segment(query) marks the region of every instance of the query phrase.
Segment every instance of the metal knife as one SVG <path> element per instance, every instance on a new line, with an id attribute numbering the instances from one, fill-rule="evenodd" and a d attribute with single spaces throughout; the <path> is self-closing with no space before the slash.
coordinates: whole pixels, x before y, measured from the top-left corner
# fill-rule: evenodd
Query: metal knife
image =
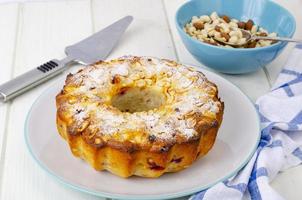
<path id="1" fill-rule="evenodd" d="M 66 58 L 60 60 L 54 59 L 49 61 L 26 73 L 16 77 L 12 80 L 0 85 L 0 101 L 5 102 L 15 97 L 45 81 L 61 73 L 66 69 L 68 64 L 74 61 L 83 64 L 88 65 L 96 62 L 100 60 L 104 60 L 116 44 L 131 22 L 132 22 L 133 18 L 132 16 L 126 16 L 105 28 L 85 39 L 73 45 L 65 47 Z"/>

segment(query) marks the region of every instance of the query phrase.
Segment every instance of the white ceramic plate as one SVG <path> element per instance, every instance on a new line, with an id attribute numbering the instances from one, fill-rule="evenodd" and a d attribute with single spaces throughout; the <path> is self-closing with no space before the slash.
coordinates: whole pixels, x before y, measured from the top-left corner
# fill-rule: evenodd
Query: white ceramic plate
<path id="1" fill-rule="evenodd" d="M 258 144 L 260 136 L 260 130 L 258 114 L 250 100 L 238 88 L 228 81 L 214 73 L 204 70 L 199 69 L 212 81 L 217 84 L 219 91 L 219 95 L 225 103 L 224 119 L 214 146 L 206 156 L 198 160 L 190 167 L 180 172 L 162 175 L 160 178 L 154 179 L 135 177 L 123 179 L 104 171 L 100 172 L 93 169 L 86 163 L 72 155 L 67 144 L 59 135 L 56 128 L 55 115 L 56 117 L 55 96 L 59 92 L 63 86 L 63 80 L 44 92 L 34 103 L 28 115 L 25 125 L 25 136 L 28 148 L 32 155 L 39 165 L 51 175 L 65 184 L 75 189 L 95 195 L 100 196 L 121 199 L 161 199 L 178 197 L 188 195 L 207 188 L 234 175 L 237 172 L 246 164 L 253 154 Z"/>

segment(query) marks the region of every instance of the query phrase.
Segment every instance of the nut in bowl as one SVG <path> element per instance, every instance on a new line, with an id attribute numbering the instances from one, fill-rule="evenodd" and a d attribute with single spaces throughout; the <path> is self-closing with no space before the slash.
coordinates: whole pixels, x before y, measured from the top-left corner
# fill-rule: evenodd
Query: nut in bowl
<path id="1" fill-rule="evenodd" d="M 193 16 L 190 22 L 189 22 L 184 26 L 184 30 L 187 34 L 193 38 L 211 45 L 224 47 L 229 48 L 256 48 L 268 46 L 275 43 L 277 41 L 267 40 L 251 40 L 247 41 L 246 35 L 243 33 L 248 33 L 249 35 L 277 37 L 276 32 L 270 33 L 262 27 L 259 27 L 250 19 L 245 22 L 235 19 L 231 19 L 226 15 L 218 16 L 217 12 L 213 12 L 210 16 L 205 15 L 199 16 Z"/>
<path id="2" fill-rule="evenodd" d="M 178 10 L 176 14 L 176 27 L 183 42 L 189 52 L 200 62 L 208 67 L 223 73 L 236 74 L 241 74 L 255 71 L 263 67 L 274 60 L 281 52 L 287 43 L 283 42 L 259 41 L 248 43 L 248 48 L 234 48 L 224 45 L 221 40 L 230 40 L 236 43 L 240 42 L 240 34 L 231 29 L 241 28 L 256 34 L 270 34 L 288 38 L 292 37 L 295 31 L 295 19 L 286 9 L 269 0 L 252 0 L 232 1 L 232 2 L 220 0 L 192 0 L 182 5 Z M 193 23 L 197 23 L 194 28 Z M 216 23 L 213 28 L 213 23 Z"/>

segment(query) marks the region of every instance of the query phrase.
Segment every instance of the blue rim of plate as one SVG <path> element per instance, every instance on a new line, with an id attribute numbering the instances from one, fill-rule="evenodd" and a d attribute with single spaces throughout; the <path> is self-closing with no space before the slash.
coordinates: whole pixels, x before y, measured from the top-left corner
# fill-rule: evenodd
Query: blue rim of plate
<path id="1" fill-rule="evenodd" d="M 65 186 L 84 193 L 90 194 L 95 196 L 109 198 L 113 199 L 132 200 L 157 200 L 177 198 L 190 195 L 194 195 L 193 194 L 209 188 L 233 176 L 243 168 L 250 160 L 256 151 L 261 138 L 260 119 L 258 112 L 253 102 L 237 85 L 230 81 L 224 78 L 216 73 L 197 66 L 188 64 L 183 64 L 186 66 L 193 67 L 197 70 L 203 72 L 201 71 L 205 71 L 208 73 L 212 73 L 217 76 L 218 76 L 231 84 L 239 90 L 250 102 L 253 106 L 255 112 L 258 119 L 258 132 L 257 141 L 253 149 L 244 161 L 234 170 L 227 175 L 220 179 L 214 182 L 210 183 L 205 186 L 201 187 L 195 187 L 189 190 L 184 191 L 171 194 L 157 195 L 137 195 L 133 196 L 127 195 L 121 195 L 103 192 L 89 189 L 82 186 L 79 186 L 68 181 L 57 175 L 41 162 L 36 156 L 32 150 L 28 138 L 28 120 L 32 112 L 34 106 L 44 95 L 48 94 L 48 91 L 51 90 L 54 85 L 57 85 L 57 82 L 42 92 L 38 97 L 33 103 L 27 115 L 24 126 L 24 136 L 26 145 L 32 157 L 38 164 L 43 170 L 47 172 L 47 174 Z"/>

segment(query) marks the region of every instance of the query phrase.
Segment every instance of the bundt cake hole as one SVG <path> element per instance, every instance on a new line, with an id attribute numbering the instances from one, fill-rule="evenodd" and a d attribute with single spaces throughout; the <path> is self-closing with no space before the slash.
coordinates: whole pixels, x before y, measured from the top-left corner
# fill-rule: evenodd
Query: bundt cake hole
<path id="1" fill-rule="evenodd" d="M 152 110 L 159 107 L 164 104 L 165 98 L 164 94 L 154 89 L 150 88 L 121 88 L 117 93 L 117 94 L 112 97 L 111 104 L 118 109 L 123 112 L 127 112 L 131 113 L 147 111 Z"/>

